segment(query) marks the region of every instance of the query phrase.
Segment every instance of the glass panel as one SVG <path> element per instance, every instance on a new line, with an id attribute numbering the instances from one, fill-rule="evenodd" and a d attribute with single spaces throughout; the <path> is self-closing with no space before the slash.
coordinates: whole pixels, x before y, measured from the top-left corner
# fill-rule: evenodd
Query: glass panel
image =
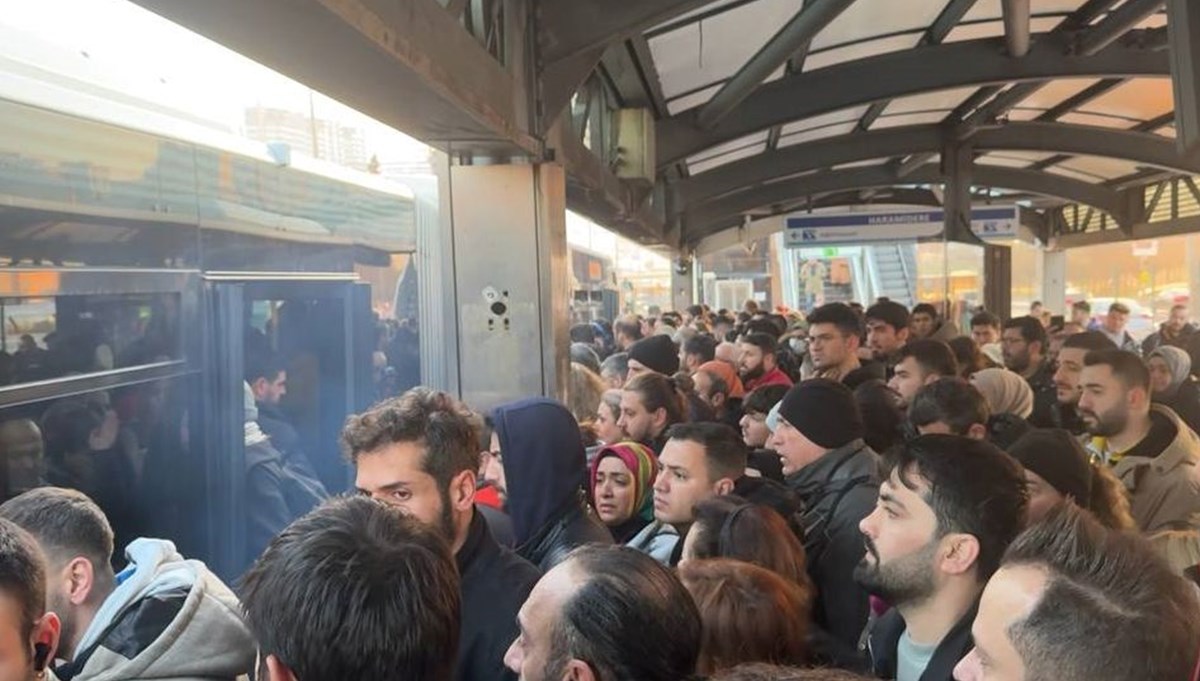
<path id="1" fill-rule="evenodd" d="M 1012 292 L 1010 313 L 1012 317 L 1028 314 L 1032 302 L 1041 298 L 1044 275 L 1042 249 L 1038 247 L 1019 240 L 1015 240 L 1003 244 L 1011 247 Z"/>
<path id="2" fill-rule="evenodd" d="M 179 324 L 181 295 L 175 293 L 110 295 L 72 295 L 0 299 L 0 385 L 10 385 L 130 367 L 183 358 Z"/>
<path id="3" fill-rule="evenodd" d="M 198 378 L 182 377 L 108 391 L 102 391 L 0 410 L 0 471 L 5 501 L 25 490 L 47 484 L 78 489 L 92 498 L 104 510 L 116 534 L 115 562 L 119 568 L 124 561 L 124 546 L 141 535 L 174 540 L 182 554 L 209 561 L 207 510 L 212 491 L 207 482 L 207 468 L 197 436 L 204 432 L 196 422 Z"/>

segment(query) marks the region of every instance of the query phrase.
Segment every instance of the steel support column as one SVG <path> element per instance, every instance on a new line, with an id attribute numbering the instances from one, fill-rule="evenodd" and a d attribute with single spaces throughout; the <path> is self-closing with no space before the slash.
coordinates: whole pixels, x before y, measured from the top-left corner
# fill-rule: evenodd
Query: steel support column
<path id="1" fill-rule="evenodd" d="M 1031 20 L 1030 7 L 1030 0 L 1004 0 L 1002 8 L 1006 42 L 1009 55 L 1015 58 L 1022 58 L 1028 53 L 1030 45 L 1030 24 Z"/>
<path id="2" fill-rule="evenodd" d="M 945 218 L 944 233 L 946 240 L 970 243 L 978 243 L 978 239 L 971 230 L 971 194 L 972 174 L 974 163 L 974 149 L 969 145 L 947 145 L 942 151 L 941 172 L 945 187 Z"/>
<path id="3" fill-rule="evenodd" d="M 1181 152 L 1189 156 L 1200 154 L 1200 8 L 1194 0 L 1168 0 L 1168 26 L 1175 111 L 1176 139 Z"/>

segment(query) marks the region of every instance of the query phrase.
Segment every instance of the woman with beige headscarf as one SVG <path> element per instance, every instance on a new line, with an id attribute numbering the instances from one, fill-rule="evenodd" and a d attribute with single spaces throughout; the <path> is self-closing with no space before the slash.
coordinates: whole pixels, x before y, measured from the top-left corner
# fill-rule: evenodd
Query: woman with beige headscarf
<path id="1" fill-rule="evenodd" d="M 992 415 L 1012 414 L 1026 420 L 1032 414 L 1034 398 L 1032 390 L 1027 381 L 1018 374 L 1004 369 L 990 368 L 976 372 L 969 381 L 984 395 Z"/>

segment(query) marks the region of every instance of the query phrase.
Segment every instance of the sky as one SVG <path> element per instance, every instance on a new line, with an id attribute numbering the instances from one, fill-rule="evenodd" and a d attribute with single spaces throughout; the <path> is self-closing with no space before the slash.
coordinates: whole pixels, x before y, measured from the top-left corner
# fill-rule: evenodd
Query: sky
<path id="1" fill-rule="evenodd" d="M 3 0 L 4 11 L 0 13 L 0 54 L 61 69 L 105 80 L 106 85 L 180 109 L 239 133 L 246 108 L 259 105 L 308 113 L 310 106 L 309 88 L 274 71 L 125 0 Z M 369 150 L 383 161 L 415 161 L 426 158 L 426 145 L 316 92 L 311 100 L 316 116 L 363 129 Z"/>

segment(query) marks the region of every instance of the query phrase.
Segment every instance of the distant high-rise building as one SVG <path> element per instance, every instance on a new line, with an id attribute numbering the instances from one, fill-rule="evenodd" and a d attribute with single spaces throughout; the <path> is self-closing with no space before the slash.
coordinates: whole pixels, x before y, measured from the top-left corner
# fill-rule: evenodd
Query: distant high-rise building
<path id="1" fill-rule="evenodd" d="M 246 137 L 263 142 L 280 142 L 288 144 L 294 151 L 358 170 L 366 170 L 369 158 L 363 132 L 356 128 L 342 125 L 333 121 L 312 118 L 306 114 L 275 108 L 256 106 L 245 110 Z"/>

